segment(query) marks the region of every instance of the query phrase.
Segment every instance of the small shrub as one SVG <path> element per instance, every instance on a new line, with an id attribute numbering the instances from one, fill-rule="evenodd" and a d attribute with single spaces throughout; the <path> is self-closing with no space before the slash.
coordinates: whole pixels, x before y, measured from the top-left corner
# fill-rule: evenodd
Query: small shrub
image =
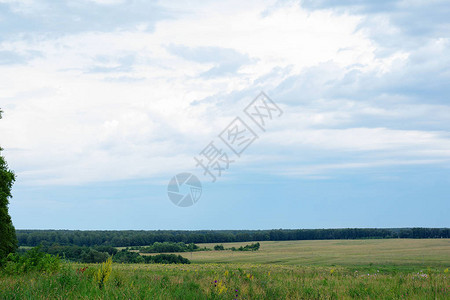
<path id="1" fill-rule="evenodd" d="M 40 251 L 40 247 L 35 247 L 21 255 L 14 253 L 9 254 L 6 260 L 5 273 L 10 275 L 17 274 L 17 275 L 35 271 L 42 273 L 54 273 L 61 269 L 61 261 L 59 257 L 44 253 Z"/>
<path id="2" fill-rule="evenodd" d="M 116 255 L 113 256 L 113 261 L 119 263 L 144 263 L 145 261 L 143 257 L 137 253 L 133 252 L 130 252 L 126 250 L 121 250 L 123 251 L 119 251 Z"/>
<path id="3" fill-rule="evenodd" d="M 81 262 L 86 263 L 102 263 L 106 261 L 107 261 L 108 257 L 109 257 L 108 252 L 101 252 L 94 249 L 89 249 L 88 251 L 83 253 L 81 257 Z"/>
<path id="4" fill-rule="evenodd" d="M 243 246 L 242 246 L 237 249 L 235 247 L 229 248 L 233 251 L 255 251 L 259 250 L 260 246 L 260 244 L 258 241 L 257 243 L 253 243 L 249 245 Z"/>
<path id="5" fill-rule="evenodd" d="M 222 244 L 220 245 L 216 245 L 214 246 L 214 250 L 218 251 L 223 250 L 224 250 L 224 246 Z"/>
<path id="6" fill-rule="evenodd" d="M 190 264 L 190 261 L 186 258 L 182 257 L 181 255 L 169 254 L 157 254 L 159 255 L 149 256 L 145 256 L 145 262 L 148 263 L 173 264 Z"/>
<path id="7" fill-rule="evenodd" d="M 199 250 L 199 247 L 193 243 L 187 244 L 186 244 L 182 242 L 174 243 L 176 242 L 156 242 L 151 245 L 152 246 L 142 247 L 139 249 L 141 253 L 158 253 L 179 252 L 189 252 Z"/>

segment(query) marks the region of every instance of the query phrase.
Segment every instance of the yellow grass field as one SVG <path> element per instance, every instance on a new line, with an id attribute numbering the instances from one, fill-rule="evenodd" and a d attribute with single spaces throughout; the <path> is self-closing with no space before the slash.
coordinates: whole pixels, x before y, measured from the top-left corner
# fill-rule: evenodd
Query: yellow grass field
<path id="1" fill-rule="evenodd" d="M 450 239 L 377 239 L 375 240 L 336 240 L 302 241 L 270 241 L 260 242 L 261 248 L 257 251 L 202 251 L 190 253 L 177 253 L 189 259 L 194 263 L 244 263 L 267 264 L 331 266 L 335 265 L 348 266 L 382 265 L 391 266 L 421 266 L 450 267 Z M 252 242 L 242 243 L 224 243 L 224 248 L 238 247 Z M 201 247 L 213 248 L 215 244 L 197 244 Z"/>

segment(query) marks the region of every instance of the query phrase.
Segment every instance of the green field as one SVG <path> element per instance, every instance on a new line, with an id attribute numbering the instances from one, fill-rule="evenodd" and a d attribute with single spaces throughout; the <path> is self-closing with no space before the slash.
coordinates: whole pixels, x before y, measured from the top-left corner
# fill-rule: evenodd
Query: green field
<path id="1" fill-rule="evenodd" d="M 419 267 L 450 267 L 450 239 L 379 239 L 375 240 L 332 240 L 310 241 L 274 241 L 260 242 L 261 246 L 260 250 L 253 252 L 229 251 L 205 251 L 180 254 L 189 259 L 194 263 L 246 263 L 321 266 L 331 266 L 335 265 L 346 266 L 361 266 L 380 265 L 406 267 L 410 266 Z M 224 243 L 225 248 L 238 247 L 250 243 Z M 215 244 L 197 244 L 201 247 L 213 248 Z"/>
<path id="2" fill-rule="evenodd" d="M 57 273 L 30 273 L 18 275 L 0 274 L 0 299 L 450 299 L 450 239 L 422 240 L 404 240 L 353 240 L 262 242 L 260 250 L 247 252 L 233 251 L 206 251 L 182 254 L 194 262 L 189 265 L 125 264 L 113 264 L 111 275 L 101 289 L 96 278 L 100 266 L 95 264 L 65 263 Z M 223 244 L 227 247 L 244 245 L 249 243 Z M 212 248 L 215 244 L 203 245 Z"/>

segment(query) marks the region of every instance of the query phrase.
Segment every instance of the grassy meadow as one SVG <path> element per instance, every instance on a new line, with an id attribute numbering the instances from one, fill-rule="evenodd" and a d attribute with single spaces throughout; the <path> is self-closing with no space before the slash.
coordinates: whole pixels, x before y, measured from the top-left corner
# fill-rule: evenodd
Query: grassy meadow
<path id="1" fill-rule="evenodd" d="M 267 241 L 261 242 L 260 250 L 253 252 L 229 251 L 204 251 L 189 253 L 178 253 L 196 263 L 245 263 L 268 264 L 298 265 L 309 266 L 337 266 L 358 267 L 374 265 L 404 268 L 411 267 L 431 267 L 450 266 L 450 239 L 373 239 L 371 240 L 331 240 L 309 241 Z M 250 243 L 224 243 L 225 248 L 238 247 Z M 201 247 L 213 248 L 215 244 L 197 244 Z"/>
<path id="2" fill-rule="evenodd" d="M 192 253 L 192 265 L 124 264 L 112 264 L 111 271 L 100 286 L 98 277 L 100 265 L 72 263 L 63 264 L 62 269 L 53 274 L 31 273 L 20 275 L 0 275 L 0 299 L 7 299 L 450 299 L 450 239 L 430 240 L 353 240 L 262 242 L 260 250 L 247 252 L 231 251 L 205 251 Z M 226 248 L 247 243 L 223 244 Z M 191 259 L 191 253 L 182 253 L 186 257 Z"/>

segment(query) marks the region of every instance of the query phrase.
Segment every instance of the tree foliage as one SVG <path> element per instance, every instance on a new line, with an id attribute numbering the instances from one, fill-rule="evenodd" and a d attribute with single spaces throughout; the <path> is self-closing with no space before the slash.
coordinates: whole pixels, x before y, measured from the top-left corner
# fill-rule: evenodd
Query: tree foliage
<path id="1" fill-rule="evenodd" d="M 4 262 L 8 254 L 14 252 L 17 248 L 17 244 L 16 233 L 8 210 L 9 200 L 12 196 L 11 191 L 12 186 L 15 180 L 15 175 L 13 171 L 9 170 L 8 166 L 5 159 L 1 154 L 2 149 L 0 146 L 0 265 Z M 0 109 L 0 120 L 2 116 L 2 111 Z"/>
<path id="2" fill-rule="evenodd" d="M 7 258 L 4 270 L 5 274 L 22 274 L 30 272 L 47 273 L 54 273 L 58 271 L 61 267 L 61 262 L 59 257 L 48 254 L 41 251 L 40 247 L 36 247 L 22 254 L 16 253 L 10 253 Z"/>
<path id="3" fill-rule="evenodd" d="M 155 242 L 150 246 L 141 248 L 140 251 L 142 253 L 160 253 L 181 252 L 190 252 L 194 251 L 199 250 L 198 246 L 192 243 L 190 244 L 186 244 L 182 242 L 175 243 L 173 242 L 165 242 L 161 243 L 159 242 Z"/>
<path id="4" fill-rule="evenodd" d="M 186 244 L 195 243 L 216 243 L 270 241 L 297 240 L 355 239 L 405 238 L 450 238 L 450 228 L 444 228 L 351 228 L 344 228 L 340 229 L 284 229 L 262 230 L 222 230 L 180 231 L 176 230 L 140 231 L 90 231 L 68 230 L 16 230 L 19 246 L 36 246 L 42 243 L 49 246 L 53 244 L 86 246 L 105 245 L 116 247 L 147 246 L 157 242 L 161 243 L 166 242 L 175 243 L 182 242 Z"/>
<path id="5" fill-rule="evenodd" d="M 145 256 L 144 258 L 146 263 L 171 264 L 190 264 L 190 263 L 189 259 L 185 258 L 180 255 L 170 254 L 157 254 L 159 255 L 155 255 Z"/>
<path id="6" fill-rule="evenodd" d="M 242 246 L 237 249 L 236 250 L 233 246 L 234 249 L 231 250 L 238 251 L 255 251 L 259 250 L 260 246 L 260 244 L 258 241 L 257 243 L 253 243 L 250 245 Z"/>
<path id="7" fill-rule="evenodd" d="M 214 250 L 218 251 L 225 250 L 223 245 L 221 243 L 220 245 L 216 245 L 214 246 Z"/>
<path id="8" fill-rule="evenodd" d="M 42 246 L 41 248 L 43 252 L 48 253 L 52 255 L 56 255 L 67 260 L 78 262 L 87 263 L 100 263 L 104 262 L 112 255 L 117 254 L 117 249 L 110 246 L 104 246 L 82 247 L 75 245 L 64 245 L 54 244 L 50 246 Z"/>

